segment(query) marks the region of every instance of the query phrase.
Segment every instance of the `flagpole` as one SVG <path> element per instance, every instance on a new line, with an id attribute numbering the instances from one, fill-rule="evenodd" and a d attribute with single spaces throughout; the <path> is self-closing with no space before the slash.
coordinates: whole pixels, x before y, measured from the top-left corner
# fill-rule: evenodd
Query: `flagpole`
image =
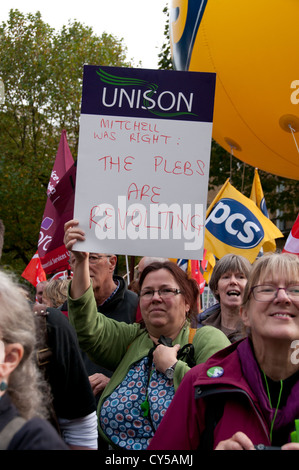
<path id="1" fill-rule="evenodd" d="M 130 283 L 130 275 L 129 268 L 128 257 L 129 256 L 125 255 L 126 262 L 127 278 L 127 282 L 129 286 Z"/>

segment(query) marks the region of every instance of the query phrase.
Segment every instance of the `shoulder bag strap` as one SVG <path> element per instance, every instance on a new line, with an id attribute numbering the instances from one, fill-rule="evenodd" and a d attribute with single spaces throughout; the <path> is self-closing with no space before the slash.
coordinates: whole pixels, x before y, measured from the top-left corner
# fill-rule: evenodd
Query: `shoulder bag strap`
<path id="1" fill-rule="evenodd" d="M 19 431 L 26 421 L 25 419 L 19 416 L 18 416 L 14 418 L 3 428 L 3 429 L 0 433 L 0 450 L 6 450 L 15 434 Z"/>

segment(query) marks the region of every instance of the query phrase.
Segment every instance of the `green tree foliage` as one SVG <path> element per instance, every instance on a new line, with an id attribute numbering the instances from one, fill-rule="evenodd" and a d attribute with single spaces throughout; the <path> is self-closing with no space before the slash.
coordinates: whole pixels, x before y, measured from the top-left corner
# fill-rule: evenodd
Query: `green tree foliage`
<path id="1" fill-rule="evenodd" d="M 162 46 L 161 51 L 158 55 L 159 59 L 158 65 L 159 69 L 169 69 L 167 70 L 173 69 L 173 66 L 171 54 L 170 40 L 169 21 L 169 11 L 167 5 L 163 10 L 163 12 L 166 16 L 166 21 L 164 31 L 165 41 Z"/>
<path id="2" fill-rule="evenodd" d="M 63 27 L 59 34 L 54 37 L 53 44 L 55 53 L 52 56 L 52 68 L 53 74 L 51 78 L 51 92 L 54 117 L 54 121 L 59 122 L 60 128 L 67 129 L 68 141 L 72 148 L 72 155 L 76 157 L 79 129 L 79 117 L 80 113 L 82 76 L 84 64 L 94 65 L 117 66 L 130 66 L 131 64 L 126 61 L 124 45 L 112 36 L 105 33 L 100 37 L 93 35 L 92 29 L 77 22 Z"/>
<path id="3" fill-rule="evenodd" d="M 126 59 L 126 49 L 122 42 L 105 32 L 99 37 L 94 34 L 91 28 L 77 22 L 70 23 L 57 32 L 43 21 L 40 13 L 24 15 L 19 10 L 11 10 L 8 21 L 0 25 L 0 77 L 5 87 L 5 101 L 0 106 L 0 217 L 5 223 L 5 239 L 2 262 L 20 274 L 36 251 L 40 225 L 46 201 L 46 190 L 58 147 L 62 129 L 66 129 L 68 141 L 74 159 L 76 161 L 79 126 L 83 69 L 84 64 L 123 66 L 132 66 Z"/>

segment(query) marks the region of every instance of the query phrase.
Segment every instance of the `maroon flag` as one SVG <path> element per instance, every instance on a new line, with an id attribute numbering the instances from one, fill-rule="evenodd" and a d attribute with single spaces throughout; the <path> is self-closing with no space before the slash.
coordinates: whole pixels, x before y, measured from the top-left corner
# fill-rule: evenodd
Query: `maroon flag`
<path id="1" fill-rule="evenodd" d="M 54 165 L 52 171 L 47 190 L 47 199 L 40 230 L 38 245 L 38 252 L 44 271 L 49 274 L 69 268 L 69 254 L 63 242 L 64 230 L 64 224 L 73 217 L 74 197 L 76 168 L 67 142 L 66 131 L 63 129 Z"/>

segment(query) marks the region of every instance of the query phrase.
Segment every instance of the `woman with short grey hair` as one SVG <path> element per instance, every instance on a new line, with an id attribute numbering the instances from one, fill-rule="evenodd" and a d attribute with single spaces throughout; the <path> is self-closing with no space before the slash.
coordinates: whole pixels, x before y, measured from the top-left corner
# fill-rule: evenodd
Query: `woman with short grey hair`
<path id="1" fill-rule="evenodd" d="M 239 313 L 243 293 L 251 267 L 250 261 L 240 255 L 232 254 L 228 254 L 217 261 L 210 280 L 209 286 L 217 302 L 216 304 L 202 312 L 198 316 L 198 326 L 211 325 L 223 331 L 230 341 L 234 342 L 245 336 L 245 332 L 242 326 L 242 322 Z"/>

